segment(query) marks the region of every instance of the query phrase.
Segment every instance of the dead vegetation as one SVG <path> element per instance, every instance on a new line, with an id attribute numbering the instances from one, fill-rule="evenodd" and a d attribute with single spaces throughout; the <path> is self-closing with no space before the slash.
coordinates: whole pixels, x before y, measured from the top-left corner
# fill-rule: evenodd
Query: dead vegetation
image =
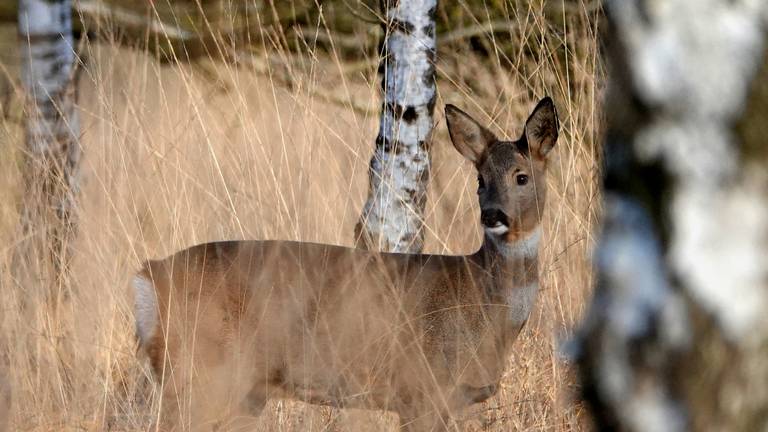
<path id="1" fill-rule="evenodd" d="M 80 223 L 70 277 L 59 286 L 68 300 L 53 314 L 42 285 L 28 270 L 35 267 L 15 253 L 25 240 L 17 224 L 23 145 L 14 28 L 4 27 L 0 64 L 4 78 L 0 127 L 0 336 L 0 366 L 8 363 L 13 393 L 11 430 L 146 430 L 160 404 L 144 360 L 136 357 L 127 280 L 146 257 L 160 257 L 193 244 L 218 239 L 292 239 L 352 245 L 353 228 L 365 197 L 367 168 L 378 123 L 379 99 L 375 60 L 351 58 L 307 43 L 300 51 L 287 45 L 278 33 L 263 32 L 264 47 L 233 63 L 201 58 L 192 63 L 164 63 L 140 50 L 123 47 L 107 37 L 83 43 L 79 51 L 84 61 L 79 83 L 83 154 Z M 469 409 L 457 423 L 465 430 L 582 430 L 584 425 L 581 405 L 573 401 L 575 381 L 570 366 L 557 352 L 582 312 L 592 277 L 588 259 L 598 208 L 599 105 L 602 72 L 598 57 L 596 12 L 571 1 L 554 23 L 550 3 L 510 4 L 495 20 L 510 23 L 507 33 L 481 33 L 477 41 L 454 42 L 438 54 L 438 101 L 432 149 L 433 174 L 428 197 L 425 252 L 466 253 L 479 247 L 474 169 L 451 149 L 441 112 L 444 103 L 455 103 L 490 124 L 499 136 L 514 137 L 533 103 L 547 93 L 555 98 L 562 123 L 561 137 L 551 168 L 542 257 L 542 290 L 531 320 L 517 342 L 499 396 Z M 285 401 L 271 401 L 262 418 L 262 430 L 392 430 L 395 416 L 384 412 L 342 411 Z M 486 21 L 485 10 L 475 10 L 478 25 Z M 320 23 L 316 33 L 332 37 Z M 511 49 L 493 50 L 502 43 Z"/>

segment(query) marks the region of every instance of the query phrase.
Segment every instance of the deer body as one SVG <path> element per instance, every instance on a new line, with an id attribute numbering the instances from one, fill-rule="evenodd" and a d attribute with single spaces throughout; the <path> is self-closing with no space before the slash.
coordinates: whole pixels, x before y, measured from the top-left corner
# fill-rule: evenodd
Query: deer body
<path id="1" fill-rule="evenodd" d="M 316 404 L 395 410 L 404 426 L 418 431 L 445 428 L 448 415 L 472 403 L 483 401 L 496 392 L 515 338 L 528 318 L 538 287 L 539 213 L 545 165 L 535 166 L 529 128 L 526 145 L 498 142 L 463 112 L 450 108 L 447 113 L 454 146 L 477 165 L 488 186 L 481 184 L 481 208 L 485 234 L 480 250 L 468 256 L 380 253 L 322 244 L 282 241 L 219 242 L 196 246 L 159 261 L 149 261 L 133 280 L 136 297 L 136 324 L 140 343 L 164 389 L 164 421 L 179 428 L 196 427 L 226 410 L 257 415 L 270 397 L 289 397 Z M 504 197 L 500 185 L 521 175 L 493 158 L 515 158 L 540 187 L 534 193 L 535 215 L 529 202 Z M 557 135 L 554 107 L 548 99 L 540 103 L 554 131 L 550 147 Z M 482 139 L 474 153 L 461 145 Z"/>

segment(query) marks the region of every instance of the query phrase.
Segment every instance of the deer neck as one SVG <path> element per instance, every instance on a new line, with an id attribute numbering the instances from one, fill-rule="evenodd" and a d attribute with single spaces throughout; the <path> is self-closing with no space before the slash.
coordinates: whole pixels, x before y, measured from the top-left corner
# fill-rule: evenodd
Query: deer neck
<path id="1" fill-rule="evenodd" d="M 521 290 L 538 290 L 538 261 L 539 245 L 541 237 L 541 226 L 538 227 L 511 240 L 504 239 L 492 233 L 484 233 L 483 243 L 478 253 L 484 271 L 491 277 L 486 290 L 492 297 L 499 295 L 506 298 Z"/>

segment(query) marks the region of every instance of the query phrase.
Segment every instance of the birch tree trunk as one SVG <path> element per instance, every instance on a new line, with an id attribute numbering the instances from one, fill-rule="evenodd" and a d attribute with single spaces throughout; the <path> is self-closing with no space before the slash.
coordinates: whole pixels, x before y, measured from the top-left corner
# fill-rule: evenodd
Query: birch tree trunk
<path id="1" fill-rule="evenodd" d="M 768 183 L 768 153 L 765 120 L 768 116 L 768 65 L 767 56 L 768 2 L 747 0 L 614 0 L 605 3 L 609 26 L 606 42 L 611 79 L 606 106 L 607 117 L 604 225 L 595 256 L 597 279 L 596 294 L 575 343 L 584 399 L 591 405 L 597 430 L 658 431 L 706 430 L 729 431 L 768 430 Z"/>
<path id="2" fill-rule="evenodd" d="M 433 122 L 433 113 L 436 95 L 435 82 L 435 12 L 438 0 L 415 0 L 409 1 L 383 0 L 386 24 L 380 71 L 383 73 L 382 88 L 384 94 L 379 131 L 369 170 L 369 195 L 355 232 L 359 247 L 397 252 L 419 252 L 423 246 L 423 223 L 430 164 L 429 143 Z"/>
<path id="3" fill-rule="evenodd" d="M 75 88 L 73 84 L 74 51 L 72 31 L 71 0 L 20 0 L 18 22 L 23 84 L 26 95 L 26 164 L 24 171 L 26 192 L 22 206 L 22 223 L 27 234 L 41 246 L 44 255 L 36 257 L 42 260 L 50 259 L 55 276 L 59 277 L 66 272 L 68 257 L 68 245 L 74 226 L 74 212 L 75 200 L 78 190 L 78 172 L 80 156 L 78 115 L 75 106 Z"/>

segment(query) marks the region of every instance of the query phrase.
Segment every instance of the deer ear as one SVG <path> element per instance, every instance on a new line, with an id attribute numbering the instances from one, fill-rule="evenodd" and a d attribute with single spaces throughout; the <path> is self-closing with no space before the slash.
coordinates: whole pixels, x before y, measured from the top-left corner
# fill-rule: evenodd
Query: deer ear
<path id="1" fill-rule="evenodd" d="M 486 150 L 496 139 L 493 134 L 478 123 L 466 113 L 452 105 L 448 104 L 445 108 L 445 112 L 449 133 L 454 146 L 464 157 L 476 164 L 480 163 Z"/>
<path id="2" fill-rule="evenodd" d="M 526 122 L 525 129 L 525 137 L 532 155 L 544 160 L 555 144 L 558 137 L 558 133 L 559 123 L 556 110 L 554 103 L 550 97 L 546 97 L 539 102 Z"/>

